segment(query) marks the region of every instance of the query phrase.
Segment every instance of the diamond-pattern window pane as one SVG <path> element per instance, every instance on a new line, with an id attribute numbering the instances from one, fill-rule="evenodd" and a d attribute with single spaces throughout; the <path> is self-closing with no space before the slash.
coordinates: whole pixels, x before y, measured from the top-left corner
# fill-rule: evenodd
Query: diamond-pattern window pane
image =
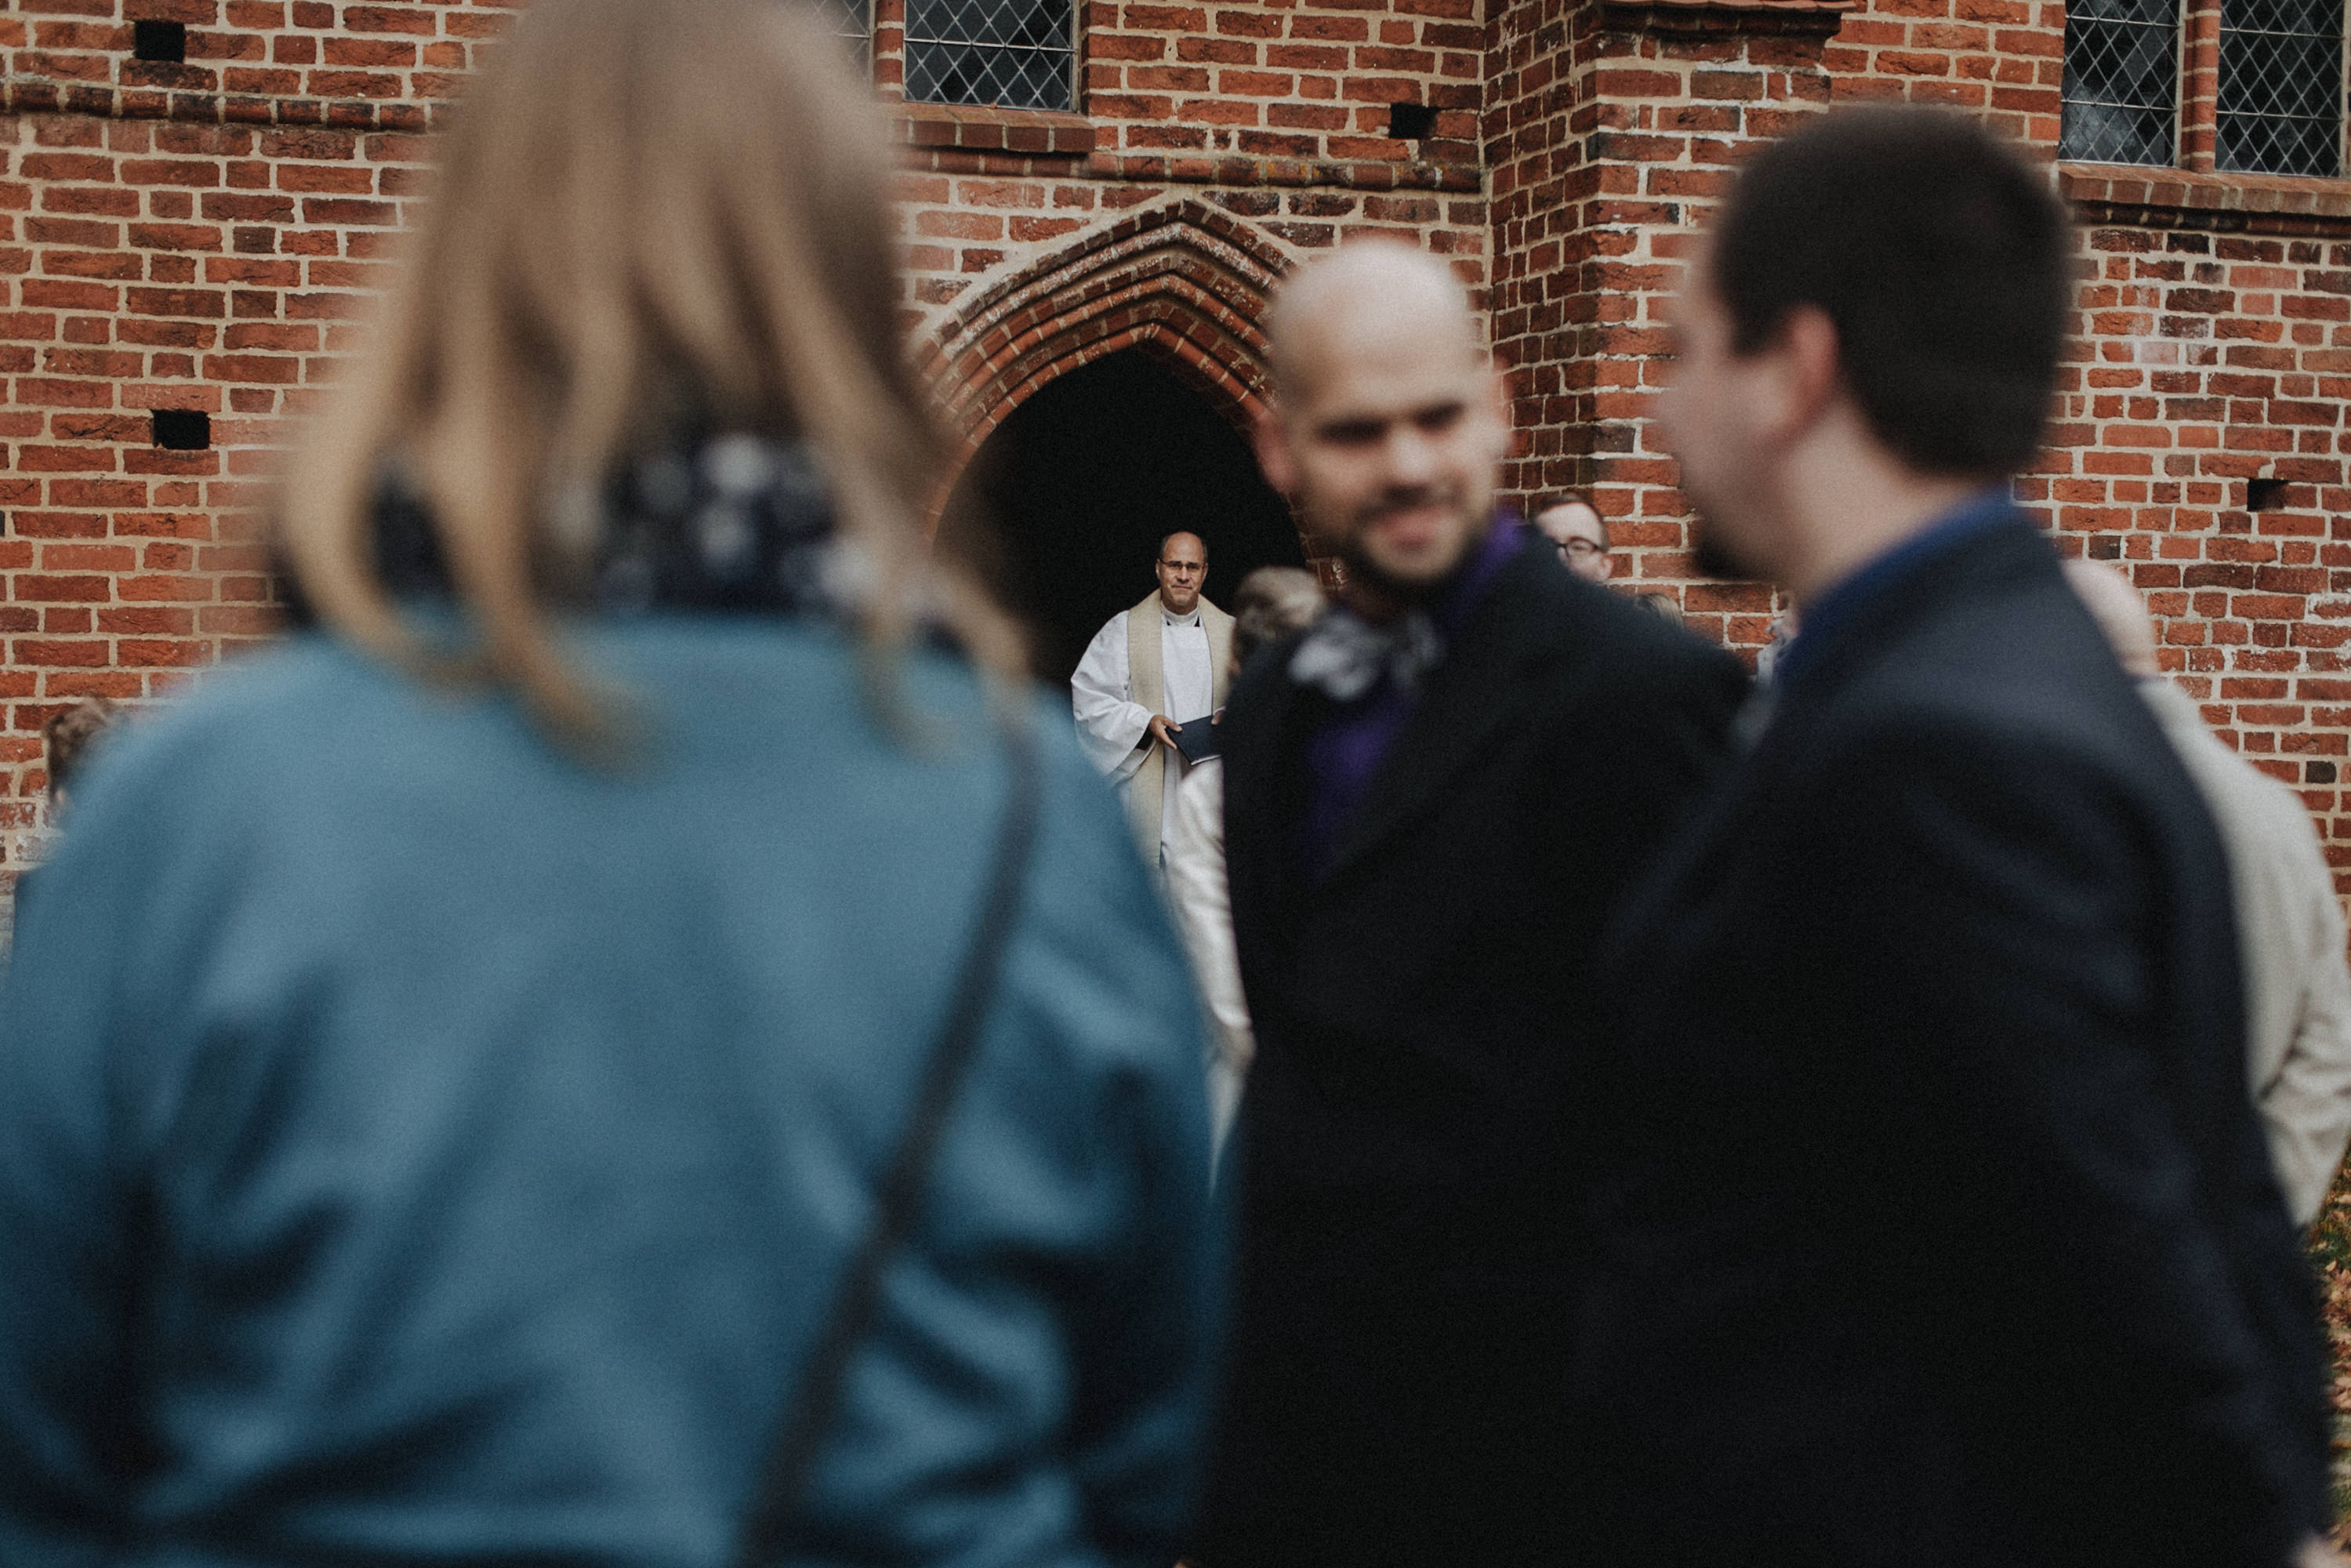
<path id="1" fill-rule="evenodd" d="M 835 36 L 865 46 L 870 39 L 869 0 L 806 0 Z"/>
<path id="2" fill-rule="evenodd" d="M 1066 110 L 1073 107 L 1074 51 L 1071 0 L 909 0 L 905 40 L 905 91 L 915 101 L 1002 105 L 1027 109 Z"/>
<path id="3" fill-rule="evenodd" d="M 2178 13 L 2175 0 L 2077 0 L 2068 6 L 2064 48 L 2060 157 L 2076 161 L 2169 165 L 2174 160 L 2178 72 Z"/>
<path id="4" fill-rule="evenodd" d="M 870 63 L 871 31 L 871 0 L 796 0 L 807 7 L 826 30 L 851 46 L 853 57 L 862 68 Z"/>
<path id="5" fill-rule="evenodd" d="M 2221 16 L 2216 160 L 2222 170 L 2332 176 L 2341 172 L 2341 134 L 2345 107 L 2342 0 L 2224 0 Z"/>

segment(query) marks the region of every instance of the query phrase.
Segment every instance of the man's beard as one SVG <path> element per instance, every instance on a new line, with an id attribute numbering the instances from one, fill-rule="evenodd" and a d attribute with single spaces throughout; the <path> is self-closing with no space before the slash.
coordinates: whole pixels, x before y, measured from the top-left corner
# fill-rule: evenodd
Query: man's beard
<path id="1" fill-rule="evenodd" d="M 1440 496 L 1416 492 L 1402 497 L 1392 496 L 1358 515 L 1355 528 L 1332 543 L 1332 552 L 1343 565 L 1346 578 L 1399 603 L 1417 602 L 1435 592 L 1452 578 L 1470 553 L 1475 528 L 1462 529 L 1463 547 L 1451 563 L 1432 579 L 1400 579 L 1381 568 L 1363 544 L 1373 524 L 1390 512 L 1413 509 L 1437 499 L 1449 503 L 1458 510 L 1462 510 L 1460 496 L 1451 493 Z"/>

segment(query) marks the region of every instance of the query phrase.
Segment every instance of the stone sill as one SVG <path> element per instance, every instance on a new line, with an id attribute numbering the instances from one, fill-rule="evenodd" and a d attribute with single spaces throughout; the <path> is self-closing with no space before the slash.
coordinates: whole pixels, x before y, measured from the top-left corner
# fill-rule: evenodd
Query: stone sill
<path id="1" fill-rule="evenodd" d="M 2282 219 L 2323 224 L 2351 223 L 2351 180 L 2182 170 L 2143 166 L 2064 162 L 2058 165 L 2060 186 L 2065 197 L 2077 204 L 2158 214 L 2215 214 L 2244 220 Z"/>
<path id="2" fill-rule="evenodd" d="M 1093 153 L 1097 139 L 1095 126 L 1087 117 L 1072 113 L 995 107 L 902 102 L 889 106 L 897 138 L 904 145 L 925 150 L 1004 154 L 1017 157 L 1081 159 Z"/>

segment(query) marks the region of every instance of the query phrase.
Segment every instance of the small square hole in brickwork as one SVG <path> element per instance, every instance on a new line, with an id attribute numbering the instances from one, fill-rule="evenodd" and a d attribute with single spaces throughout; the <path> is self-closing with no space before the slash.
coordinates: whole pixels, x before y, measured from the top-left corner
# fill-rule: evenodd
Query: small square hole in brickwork
<path id="1" fill-rule="evenodd" d="M 2085 542 L 2085 554 L 2090 559 L 2115 560 L 2120 559 L 2122 551 L 2122 540 L 2117 535 L 2102 535 L 2090 537 Z"/>
<path id="2" fill-rule="evenodd" d="M 1433 106 L 1413 103 L 1394 103 L 1389 108 L 1388 138 L 1399 140 L 1420 140 L 1429 137 L 1433 132 L 1437 110 Z"/>
<path id="3" fill-rule="evenodd" d="M 133 54 L 137 60 L 162 63 L 183 63 L 186 57 L 186 25 L 179 21 L 142 19 L 133 22 Z"/>
<path id="4" fill-rule="evenodd" d="M 211 439 L 209 413 L 200 410 L 155 410 L 152 415 L 153 437 L 156 445 L 166 449 L 193 451 L 209 449 Z"/>
<path id="5" fill-rule="evenodd" d="M 2279 509 L 2286 505 L 2287 481 L 2273 477 L 2257 477 L 2249 480 L 2247 489 L 2247 507 L 2249 510 L 2257 512 Z"/>
<path id="6" fill-rule="evenodd" d="M 2312 761 L 2305 764 L 2305 782 L 2314 784 L 2334 784 L 2337 779 L 2337 765 L 2330 761 Z"/>

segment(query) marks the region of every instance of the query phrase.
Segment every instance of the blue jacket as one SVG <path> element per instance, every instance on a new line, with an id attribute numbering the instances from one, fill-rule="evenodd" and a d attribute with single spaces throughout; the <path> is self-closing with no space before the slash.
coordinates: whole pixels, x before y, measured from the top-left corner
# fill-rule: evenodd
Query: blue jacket
<path id="1" fill-rule="evenodd" d="M 587 633 L 589 660 L 635 695 L 646 738 L 634 763 L 603 771 L 566 761 L 503 698 L 430 692 L 321 639 L 298 639 L 121 740 L 95 771 L 23 925 L 0 1013 L 0 1563 L 721 1563 L 904 1120 L 978 904 L 1006 779 L 969 674 L 943 660 L 908 659 L 914 706 L 950 727 L 945 747 L 910 747 L 877 727 L 844 642 L 822 628 L 747 618 L 671 618 Z M 1166 1565 L 1186 1527 L 1209 1380 L 1220 1247 L 1209 1209 L 1199 1025 L 1186 970 L 1111 799 L 1040 707 L 1047 750 L 1041 836 L 983 1046 L 940 1151 L 918 1233 L 894 1263 L 807 1499 L 804 1563 Z"/>

